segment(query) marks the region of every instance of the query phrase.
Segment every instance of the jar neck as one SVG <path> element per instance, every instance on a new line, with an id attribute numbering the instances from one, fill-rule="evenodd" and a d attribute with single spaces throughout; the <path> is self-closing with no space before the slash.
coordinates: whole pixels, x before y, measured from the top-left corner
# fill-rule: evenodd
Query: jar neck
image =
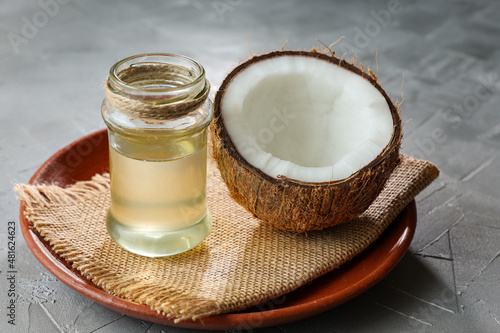
<path id="1" fill-rule="evenodd" d="M 202 106 L 208 96 L 210 88 L 205 76 L 205 72 L 202 66 L 192 59 L 180 55 L 168 54 L 143 54 L 124 59 L 112 66 L 105 87 L 108 101 L 117 110 L 135 118 L 140 118 L 146 121 L 160 121 L 178 118 Z"/>

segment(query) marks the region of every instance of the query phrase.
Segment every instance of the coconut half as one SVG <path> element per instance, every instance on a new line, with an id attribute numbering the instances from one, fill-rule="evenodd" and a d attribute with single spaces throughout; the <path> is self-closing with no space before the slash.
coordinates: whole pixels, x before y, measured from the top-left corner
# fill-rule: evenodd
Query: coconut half
<path id="1" fill-rule="evenodd" d="M 379 193 L 399 160 L 399 150 L 402 133 L 398 110 L 378 82 L 374 74 L 334 56 L 314 51 L 277 51 L 251 58 L 231 71 L 222 83 L 214 102 L 215 118 L 211 129 L 213 144 L 213 155 L 233 198 L 260 219 L 282 230 L 300 232 L 325 228 L 353 219 L 367 209 Z"/>

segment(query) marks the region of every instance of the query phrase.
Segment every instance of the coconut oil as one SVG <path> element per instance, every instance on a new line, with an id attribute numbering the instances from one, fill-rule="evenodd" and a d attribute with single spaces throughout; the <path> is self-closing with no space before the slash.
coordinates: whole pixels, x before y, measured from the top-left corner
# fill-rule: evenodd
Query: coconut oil
<path id="1" fill-rule="evenodd" d="M 115 83 L 110 84 L 111 89 L 121 97 L 133 99 L 125 104 L 113 103 L 113 98 L 107 98 L 103 103 L 103 117 L 108 127 L 111 197 L 111 202 L 107 218 L 107 229 L 112 239 L 122 247 L 136 254 L 153 257 L 172 255 L 192 249 L 206 238 L 211 228 L 211 216 L 206 203 L 206 161 L 207 157 L 206 130 L 213 114 L 211 101 L 188 104 L 184 112 L 178 102 L 185 103 L 195 101 L 205 90 L 191 92 L 191 78 L 185 70 L 186 66 L 170 62 L 167 67 L 157 66 L 165 58 L 155 55 L 139 62 L 124 59 L 133 64 L 133 78 L 141 65 L 154 70 L 154 74 L 136 75 L 141 81 L 135 81 L 127 77 L 130 82 L 125 82 L 126 89 Z M 129 113 L 128 107 L 136 108 L 139 113 Z M 160 75 L 151 82 L 143 78 Z M 157 73 L 160 69 L 172 71 L 166 74 Z M 110 81 L 113 74 L 120 79 L 111 68 Z M 138 99 L 143 104 L 135 105 Z M 204 81 L 201 86 L 207 89 Z M 194 78 L 197 73 L 191 73 Z"/>
<path id="2" fill-rule="evenodd" d="M 206 170 L 204 161 L 206 157 L 206 147 L 194 152 L 187 151 L 185 156 L 170 160 L 138 159 L 125 156 L 114 149 L 110 150 L 111 185 L 112 201 L 110 214 L 120 223 L 130 228 L 141 228 L 153 231 L 167 231 L 186 227 L 199 221 L 206 215 L 205 181 Z M 165 219 L 169 221 L 168 225 L 165 224 Z"/>

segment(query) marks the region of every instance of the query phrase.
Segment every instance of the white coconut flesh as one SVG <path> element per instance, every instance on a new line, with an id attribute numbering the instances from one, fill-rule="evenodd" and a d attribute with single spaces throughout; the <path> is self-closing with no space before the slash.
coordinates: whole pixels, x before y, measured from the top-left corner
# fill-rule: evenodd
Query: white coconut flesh
<path id="1" fill-rule="evenodd" d="M 350 71 L 329 62 L 312 57 L 296 56 L 281 56 L 260 61 L 244 69 L 234 77 L 226 89 L 221 102 L 221 112 L 225 126 L 232 141 L 241 156 L 252 165 L 271 177 L 277 178 L 284 177 L 305 182 L 329 182 L 345 179 L 375 159 L 390 142 L 393 132 L 393 120 L 389 106 L 383 95 L 366 79 Z"/>

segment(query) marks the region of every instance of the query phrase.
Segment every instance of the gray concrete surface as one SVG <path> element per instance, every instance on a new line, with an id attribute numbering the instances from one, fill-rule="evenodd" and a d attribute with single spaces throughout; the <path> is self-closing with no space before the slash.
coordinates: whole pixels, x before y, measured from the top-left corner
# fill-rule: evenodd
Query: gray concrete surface
<path id="1" fill-rule="evenodd" d="M 401 87 L 404 74 L 404 101 L 402 115 L 406 124 L 403 152 L 435 162 L 442 171 L 442 176 L 417 198 L 418 228 L 409 250 L 400 263 L 385 279 L 364 294 L 333 310 L 298 322 L 261 330 L 268 332 L 500 332 L 500 177 L 496 174 L 500 169 L 500 3 L 495 1 L 271 1 L 229 0 L 126 1 L 31 0 L 27 1 L 3 1 L 0 5 L 0 259 L 0 332 L 189 332 L 185 330 L 141 321 L 104 308 L 73 291 L 53 277 L 31 254 L 19 230 L 18 203 L 12 190 L 13 182 L 26 182 L 39 166 L 58 149 L 84 135 L 104 127 L 100 117 L 100 103 L 103 97 L 102 83 L 111 64 L 124 57 L 142 52 L 172 52 L 191 56 L 203 64 L 213 85 L 217 86 L 231 67 L 251 54 L 280 48 L 287 39 L 289 49 L 307 49 L 319 45 L 316 38 L 328 44 L 345 35 L 335 47 L 336 53 L 350 55 L 354 49 L 364 64 L 375 68 L 377 51 L 379 75 L 384 87 L 394 99 L 401 98 Z M 8 221 L 16 223 L 16 301 L 15 326 L 8 324 Z"/>

